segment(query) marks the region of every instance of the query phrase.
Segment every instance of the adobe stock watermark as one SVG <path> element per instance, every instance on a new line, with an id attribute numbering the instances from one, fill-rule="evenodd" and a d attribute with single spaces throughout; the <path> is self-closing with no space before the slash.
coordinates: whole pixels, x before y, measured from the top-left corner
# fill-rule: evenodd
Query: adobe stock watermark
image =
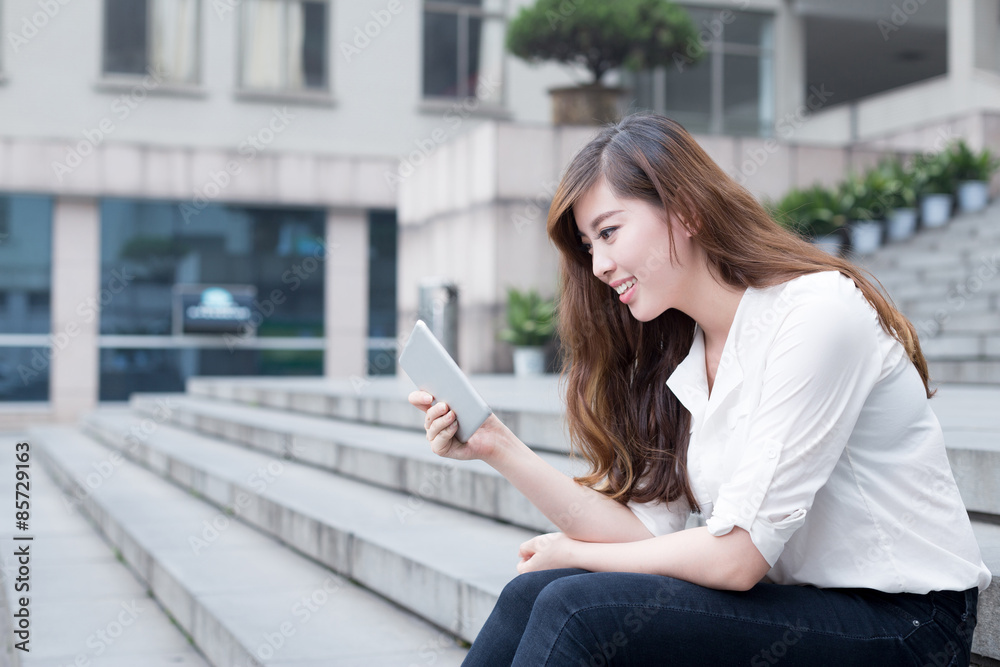
<path id="1" fill-rule="evenodd" d="M 795 111 L 786 113 L 783 117 L 775 122 L 774 127 L 776 133 L 787 139 L 792 137 L 797 129 L 803 125 L 808 118 L 808 113 L 813 113 L 824 107 L 829 99 L 834 97 L 834 92 L 827 90 L 824 83 L 818 86 L 811 85 L 805 103 L 797 107 Z M 744 160 L 739 166 L 739 172 L 732 177 L 739 184 L 745 186 L 748 179 L 753 176 L 766 164 L 770 157 L 786 146 L 779 143 L 773 136 L 764 141 L 764 146 L 744 151 Z"/>
<path id="2" fill-rule="evenodd" d="M 426 137 L 414 139 L 415 148 L 404 156 L 400 156 L 396 170 L 388 170 L 384 172 L 384 180 L 393 192 L 397 191 L 400 184 L 411 176 L 437 151 L 438 147 L 447 141 L 462 125 L 466 119 L 480 108 L 483 99 L 491 99 L 500 87 L 500 80 L 487 75 L 479 78 L 476 88 L 476 95 L 453 103 L 442 115 L 444 126 L 435 127 Z"/>
<path id="3" fill-rule="evenodd" d="M 351 42 L 340 42 L 339 49 L 348 63 L 355 57 L 359 55 L 377 38 L 381 35 L 383 30 L 391 24 L 395 16 L 402 12 L 403 8 L 400 0 L 389 0 L 385 8 L 368 12 L 373 19 L 364 24 L 363 28 L 356 25 L 353 32 L 353 38 Z"/>
<path id="4" fill-rule="evenodd" d="M 541 217 L 544 223 L 548 210 L 557 190 L 559 185 L 557 181 L 546 181 L 542 183 L 542 188 L 534 197 L 524 200 L 511 217 L 511 221 L 517 233 L 521 233 L 526 227 L 534 226 Z"/>
<path id="5" fill-rule="evenodd" d="M 60 13 L 62 7 L 68 5 L 71 0 L 35 0 L 40 10 L 22 18 L 19 32 L 8 31 L 7 38 L 15 54 L 19 53 L 20 49 L 27 44 Z"/>
<path id="6" fill-rule="evenodd" d="M 112 102 L 109 114 L 98 121 L 96 127 L 83 129 L 82 133 L 84 138 L 71 147 L 62 162 L 54 161 L 50 164 L 57 179 L 61 183 L 65 177 L 81 165 L 118 127 L 115 121 L 124 122 L 147 97 L 149 92 L 157 88 L 162 82 L 162 74 L 147 66 L 147 76 L 133 86 L 128 93 L 119 96 Z"/>
<path id="7" fill-rule="evenodd" d="M 946 299 L 948 306 L 936 309 L 931 318 L 925 318 L 913 323 L 919 337 L 934 337 L 941 333 L 944 325 L 950 318 L 952 314 L 963 309 L 967 301 L 980 292 L 988 282 L 993 280 L 1000 270 L 1000 253 L 994 253 L 992 257 L 982 256 L 979 264 L 972 273 L 948 292 Z"/>
<path id="8" fill-rule="evenodd" d="M 888 17 L 879 19 L 876 24 L 884 41 L 888 41 L 891 35 L 907 24 L 912 16 L 926 3 L 926 0 L 905 0 L 898 4 L 894 3 Z"/>
<path id="9" fill-rule="evenodd" d="M 701 21 L 701 29 L 696 33 L 694 41 L 689 40 L 685 45 L 683 53 L 677 53 L 672 57 L 678 72 L 683 72 L 685 68 L 693 64 L 707 52 L 712 43 L 723 37 L 724 31 L 724 26 L 731 24 L 736 20 L 736 14 L 732 10 L 724 9 Z M 737 11 L 745 10 L 749 5 L 749 0 L 733 0 L 733 4 L 739 4 Z"/>
<path id="10" fill-rule="evenodd" d="M 237 667 L 265 667 L 297 632 L 299 628 L 308 623 L 346 584 L 343 578 L 336 576 L 329 576 L 322 581 L 308 596 L 304 596 L 290 606 L 289 613 L 297 622 L 297 626 L 290 619 L 280 623 L 271 631 L 263 632 L 252 654 L 246 656 L 242 663 L 237 663 Z"/>
<path id="11" fill-rule="evenodd" d="M 233 179 L 241 174 L 245 166 L 276 139 L 278 135 L 285 131 L 295 117 L 285 106 L 280 109 L 273 107 L 271 116 L 267 122 L 256 131 L 247 135 L 237 148 L 237 153 L 243 157 L 242 161 L 231 160 L 226 163 L 224 168 L 211 173 L 208 180 L 195 189 L 195 194 L 190 201 L 179 204 L 179 209 L 185 224 L 190 224 L 192 218 L 197 216 L 231 184 Z"/>
<path id="12" fill-rule="evenodd" d="M 266 466 L 261 466 L 248 476 L 247 485 L 254 491 L 252 495 L 238 487 L 233 505 L 209 519 L 203 519 L 199 535 L 189 535 L 188 544 L 193 554 L 197 556 L 216 542 L 228 529 L 235 518 L 240 516 L 251 504 L 255 495 L 259 499 L 266 491 L 285 471 L 285 467 L 281 461 L 275 459 L 268 462 Z M 293 444 L 293 457 L 301 453 L 296 451 Z M 226 512 L 231 512 L 234 518 L 230 519 Z"/>
<path id="13" fill-rule="evenodd" d="M 53 358 L 68 346 L 82 331 L 80 323 L 76 318 L 66 323 L 61 331 L 49 334 L 50 346 L 44 348 L 44 353 L 34 348 L 29 364 L 20 363 L 16 370 L 25 386 L 32 380 L 36 379 L 47 370 Z M 135 279 L 135 275 L 129 273 L 125 267 L 111 270 L 111 277 L 99 295 L 99 300 L 91 297 L 78 304 L 76 312 L 82 319 L 84 323 L 92 323 L 98 316 L 100 306 L 106 306 Z"/>
<path id="14" fill-rule="evenodd" d="M 223 333 L 223 340 L 230 352 L 252 340 L 258 327 L 287 301 L 287 296 L 284 288 L 274 288 L 262 301 L 255 297 L 251 303 L 251 314 L 248 321 L 240 324 L 236 334 Z M 289 286 L 287 291 L 294 292 L 323 266 L 329 255 L 328 246 L 322 238 L 315 238 L 318 248 L 283 272 L 281 276 L 282 283 Z M 333 249 L 340 247 L 340 243 L 332 243 L 329 247 Z"/>
<path id="15" fill-rule="evenodd" d="M 161 397 L 156 399 L 155 415 L 153 419 L 146 417 L 133 424 L 127 434 L 122 438 L 123 450 L 112 450 L 107 457 L 91 464 L 93 471 L 88 473 L 79 484 L 66 493 L 61 494 L 64 505 L 71 510 L 80 505 L 117 472 L 125 459 L 122 455 L 122 451 L 129 457 L 134 457 L 139 446 L 147 441 L 150 436 L 158 430 L 160 425 L 170 419 L 174 409 L 178 407 L 176 399 L 169 397 Z"/>

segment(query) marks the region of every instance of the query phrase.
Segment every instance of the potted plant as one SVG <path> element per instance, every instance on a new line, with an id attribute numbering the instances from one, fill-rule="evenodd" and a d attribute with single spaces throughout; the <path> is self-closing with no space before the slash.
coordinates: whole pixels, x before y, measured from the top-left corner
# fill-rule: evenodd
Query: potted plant
<path id="1" fill-rule="evenodd" d="M 622 67 L 635 70 L 673 64 L 675 58 L 682 57 L 687 65 L 696 62 L 703 54 L 696 33 L 696 28 L 685 10 L 669 0 L 618 0 L 613 3 L 602 0 L 538 0 L 532 5 L 523 7 L 508 25 L 506 40 L 507 49 L 514 55 L 528 62 L 551 61 L 585 67 L 591 73 L 591 81 L 583 85 L 549 90 L 553 103 L 553 122 L 557 124 L 601 124 L 618 120 L 623 109 L 624 89 L 605 87 L 601 81 L 606 72 Z"/>
<path id="2" fill-rule="evenodd" d="M 986 149 L 978 153 L 973 152 L 963 140 L 959 140 L 951 146 L 948 152 L 957 184 L 958 209 L 963 212 L 974 212 L 983 209 L 988 201 L 988 183 L 991 176 L 1000 165 L 1000 161 Z"/>
<path id="3" fill-rule="evenodd" d="M 879 168 L 884 174 L 886 178 L 885 202 L 888 209 L 886 236 L 888 240 L 897 241 L 903 240 L 913 235 L 916 231 L 917 213 L 916 205 L 917 195 L 914 183 L 913 174 L 905 168 L 902 162 L 897 157 L 880 162 Z"/>
<path id="4" fill-rule="evenodd" d="M 954 173 L 951 161 L 946 151 L 931 154 L 918 154 L 913 158 L 912 169 L 914 180 L 920 201 L 921 224 L 926 227 L 939 227 L 947 223 L 950 218 L 953 205 Z"/>
<path id="5" fill-rule="evenodd" d="M 844 225 L 846 218 L 837 206 L 837 199 L 830 189 L 817 184 L 805 189 L 792 189 L 779 202 L 768 205 L 772 215 L 779 223 L 795 232 L 832 255 L 839 256 L 844 246 Z"/>
<path id="6" fill-rule="evenodd" d="M 500 339 L 514 346 L 514 373 L 518 376 L 543 374 L 545 367 L 545 346 L 554 334 L 556 325 L 554 300 L 543 300 L 534 289 L 525 293 L 511 287 L 508 291 L 507 306 L 507 327 L 498 332 Z"/>
<path id="7" fill-rule="evenodd" d="M 839 192 L 842 206 L 845 210 L 849 222 L 850 244 L 853 251 L 859 254 L 869 254 L 881 245 L 885 218 L 887 213 L 885 202 L 885 194 L 887 187 L 887 180 L 878 169 L 870 169 L 862 177 L 852 173 L 841 185 Z"/>

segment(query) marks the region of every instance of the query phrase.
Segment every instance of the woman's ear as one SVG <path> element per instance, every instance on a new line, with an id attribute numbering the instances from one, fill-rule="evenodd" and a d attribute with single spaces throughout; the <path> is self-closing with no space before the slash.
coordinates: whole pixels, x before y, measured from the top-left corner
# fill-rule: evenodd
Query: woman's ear
<path id="1" fill-rule="evenodd" d="M 670 214 L 670 222 L 674 229 L 680 233 L 686 238 L 690 238 L 699 232 L 696 225 L 691 224 L 678 214 Z"/>

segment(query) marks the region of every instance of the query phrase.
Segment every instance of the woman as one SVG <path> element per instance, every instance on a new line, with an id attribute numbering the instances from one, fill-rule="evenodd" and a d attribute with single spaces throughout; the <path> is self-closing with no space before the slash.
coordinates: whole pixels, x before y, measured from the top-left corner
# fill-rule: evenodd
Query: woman
<path id="1" fill-rule="evenodd" d="M 978 594 L 990 581 L 950 469 L 939 424 L 931 410 L 928 370 L 912 325 L 850 262 L 830 256 L 775 223 L 752 195 L 727 176 L 678 124 L 659 115 L 633 115 L 605 129 L 573 158 L 548 211 L 548 233 L 560 252 L 559 332 L 565 353 L 567 416 L 572 443 L 591 463 L 591 473 L 572 480 L 545 463 L 493 416 L 464 444 L 456 441 L 454 414 L 423 391 L 412 392 L 410 402 L 426 412 L 427 438 L 440 456 L 485 460 L 517 487 L 561 530 L 523 543 L 517 576 L 508 584 L 465 659 L 468 665 L 839 665 L 969 665 Z M 703 525 L 687 527 L 691 513 L 700 513 Z"/>

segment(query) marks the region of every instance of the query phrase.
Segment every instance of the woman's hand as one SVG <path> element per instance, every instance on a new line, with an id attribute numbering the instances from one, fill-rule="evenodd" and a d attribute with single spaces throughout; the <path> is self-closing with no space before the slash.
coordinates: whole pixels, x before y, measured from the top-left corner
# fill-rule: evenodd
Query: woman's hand
<path id="1" fill-rule="evenodd" d="M 560 568 L 579 567 L 578 558 L 580 549 L 585 543 L 573 539 L 560 532 L 538 535 L 520 546 L 519 555 L 521 559 L 517 566 L 518 574 L 534 571 Z"/>
<path id="2" fill-rule="evenodd" d="M 467 443 L 462 443 L 455 437 L 458 423 L 454 413 L 445 402 L 433 403 L 433 397 L 425 391 L 415 390 L 409 394 L 408 399 L 411 404 L 425 412 L 425 420 L 426 438 L 431 444 L 432 451 L 439 456 L 460 460 L 480 459 L 487 462 L 501 452 L 513 434 L 498 418 L 495 414 L 491 414 L 487 419 L 470 437 Z"/>

